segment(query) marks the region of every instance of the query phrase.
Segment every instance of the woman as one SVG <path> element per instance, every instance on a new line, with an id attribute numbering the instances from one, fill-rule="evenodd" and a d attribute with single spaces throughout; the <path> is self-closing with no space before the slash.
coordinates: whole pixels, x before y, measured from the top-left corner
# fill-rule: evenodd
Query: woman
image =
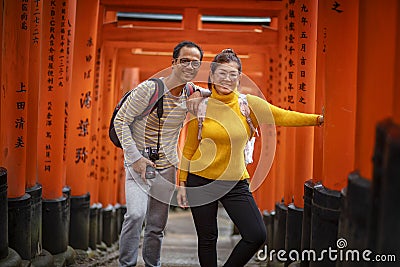
<path id="1" fill-rule="evenodd" d="M 246 169 L 243 153 L 244 148 L 252 132 L 240 109 L 238 87 L 240 81 L 242 68 L 240 60 L 232 49 L 226 49 L 216 56 L 210 66 L 209 86 L 212 92 L 207 104 L 207 110 L 204 121 L 199 124 L 198 119 L 194 118 L 188 123 L 187 137 L 184 148 L 179 177 L 180 185 L 177 196 L 178 205 L 186 208 L 188 199 L 198 237 L 198 253 L 200 265 L 204 267 L 210 267 L 217 266 L 217 256 L 216 247 L 218 234 L 217 229 L 217 216 L 218 202 L 220 202 L 238 229 L 242 238 L 237 244 L 231 253 L 224 266 L 244 266 L 265 242 L 266 238 L 266 230 L 260 212 L 250 191 L 248 181 L 249 175 Z M 283 126 L 313 126 L 322 124 L 324 116 L 289 111 L 275 107 L 259 97 L 247 95 L 248 105 L 251 111 L 250 118 L 255 127 L 262 123 L 274 123 Z"/>

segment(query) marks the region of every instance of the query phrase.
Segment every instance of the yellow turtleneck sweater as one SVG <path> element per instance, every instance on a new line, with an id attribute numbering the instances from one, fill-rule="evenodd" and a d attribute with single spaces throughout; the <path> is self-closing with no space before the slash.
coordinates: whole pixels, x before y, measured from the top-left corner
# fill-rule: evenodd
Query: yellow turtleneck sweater
<path id="1" fill-rule="evenodd" d="M 237 180 L 249 178 L 244 159 L 244 148 L 249 138 L 250 130 L 245 118 L 240 111 L 237 91 L 231 93 L 227 95 L 220 95 L 213 89 L 207 105 L 206 117 L 202 125 L 202 139 L 198 141 L 198 122 L 196 117 L 192 116 L 188 124 L 188 128 L 186 140 L 181 161 L 179 176 L 179 181 L 186 181 L 189 172 L 205 178 L 216 180 Z M 251 110 L 251 118 L 255 128 L 261 123 L 275 124 L 279 126 L 313 126 L 318 125 L 318 115 L 312 114 L 308 114 L 285 110 L 272 105 L 260 98 L 252 95 L 247 95 L 248 104 Z"/>

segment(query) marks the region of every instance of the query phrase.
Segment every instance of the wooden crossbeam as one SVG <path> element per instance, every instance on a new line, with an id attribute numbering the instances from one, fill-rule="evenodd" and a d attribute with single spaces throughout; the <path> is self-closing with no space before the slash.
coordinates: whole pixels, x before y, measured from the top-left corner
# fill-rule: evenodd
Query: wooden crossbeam
<path id="1" fill-rule="evenodd" d="M 122 28 L 117 27 L 116 23 L 110 23 L 103 26 L 102 36 L 104 42 L 139 42 L 146 40 L 156 43 L 177 43 L 183 40 L 190 40 L 202 44 L 210 43 L 217 44 L 224 44 L 235 43 L 249 46 L 250 45 L 271 45 L 276 44 L 278 35 L 276 31 L 268 29 L 260 32 L 254 31 L 255 32 L 238 30 L 228 31 L 223 31 L 210 29 L 198 30 L 192 30 L 188 31 L 177 28 L 148 28 L 144 27 Z"/>
<path id="2" fill-rule="evenodd" d="M 170 13 L 178 13 L 188 7 L 197 8 L 204 14 L 212 15 L 251 16 L 278 16 L 280 11 L 283 9 L 283 2 L 279 0 L 217 0 L 189 0 L 185 1 L 179 0 L 151 0 L 143 1 L 121 0 L 100 0 L 100 4 L 104 6 L 106 10 L 110 10 L 122 12 L 146 12 L 155 13 L 159 12 Z"/>

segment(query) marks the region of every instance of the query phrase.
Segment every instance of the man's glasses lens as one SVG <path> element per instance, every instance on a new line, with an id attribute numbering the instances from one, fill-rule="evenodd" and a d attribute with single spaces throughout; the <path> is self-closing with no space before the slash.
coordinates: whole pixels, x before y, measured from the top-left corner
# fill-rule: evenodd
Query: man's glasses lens
<path id="1" fill-rule="evenodd" d="M 192 60 L 185 58 L 181 58 L 179 61 L 179 62 L 182 66 L 187 67 L 190 65 L 193 67 L 191 68 L 199 68 L 201 64 L 201 62 L 197 60 Z"/>

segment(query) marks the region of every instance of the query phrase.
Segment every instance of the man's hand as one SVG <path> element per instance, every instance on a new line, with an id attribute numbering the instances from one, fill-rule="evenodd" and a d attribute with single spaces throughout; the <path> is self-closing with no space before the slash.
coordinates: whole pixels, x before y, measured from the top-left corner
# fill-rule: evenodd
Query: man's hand
<path id="1" fill-rule="evenodd" d="M 188 111 L 194 115 L 197 115 L 198 107 L 200 102 L 202 101 L 203 97 L 202 97 L 200 92 L 198 91 L 197 91 L 192 94 L 192 95 L 188 97 L 186 105 L 188 109 Z"/>
<path id="2" fill-rule="evenodd" d="M 140 174 L 143 181 L 147 184 L 147 181 L 145 177 L 146 173 L 146 169 L 147 165 L 151 165 L 154 167 L 156 167 L 155 163 L 154 163 L 148 159 L 144 157 L 141 158 L 132 164 L 132 167 L 134 171 Z"/>

